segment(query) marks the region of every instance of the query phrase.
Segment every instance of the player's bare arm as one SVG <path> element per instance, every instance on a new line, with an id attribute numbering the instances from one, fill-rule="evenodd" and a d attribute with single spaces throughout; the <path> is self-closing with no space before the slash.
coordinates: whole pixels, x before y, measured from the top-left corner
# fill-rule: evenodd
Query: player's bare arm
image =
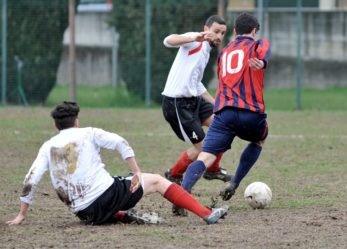
<path id="1" fill-rule="evenodd" d="M 164 45 L 166 46 L 170 46 L 174 47 L 182 45 L 188 43 L 197 41 L 200 42 L 204 41 L 205 39 L 204 37 L 206 32 L 202 32 L 200 33 L 181 34 L 174 34 L 170 35 L 164 39 Z"/>
<path id="2" fill-rule="evenodd" d="M 133 174 L 132 182 L 131 183 L 130 190 L 132 193 L 136 191 L 140 185 L 141 183 L 141 172 L 139 166 L 138 166 L 136 161 L 134 157 L 130 157 L 126 159 L 129 167 L 131 171 Z"/>
<path id="3" fill-rule="evenodd" d="M 210 94 L 208 91 L 205 91 L 201 96 L 207 101 L 213 104 L 214 105 L 215 104 L 215 100 L 214 99 Z"/>
<path id="4" fill-rule="evenodd" d="M 29 207 L 29 204 L 25 203 L 26 202 L 21 202 L 21 205 L 20 210 L 18 214 L 15 219 L 11 220 L 6 222 L 6 224 L 11 225 L 18 225 L 22 223 L 26 218 Z"/>

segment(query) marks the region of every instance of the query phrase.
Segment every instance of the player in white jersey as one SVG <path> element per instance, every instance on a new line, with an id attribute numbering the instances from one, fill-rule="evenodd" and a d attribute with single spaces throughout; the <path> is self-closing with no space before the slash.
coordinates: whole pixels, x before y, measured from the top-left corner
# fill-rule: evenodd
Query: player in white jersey
<path id="1" fill-rule="evenodd" d="M 136 162 L 134 152 L 125 139 L 116 134 L 92 127 L 80 128 L 78 120 L 79 106 L 73 102 L 63 102 L 54 109 L 51 113 L 59 133 L 44 143 L 41 147 L 36 158 L 24 180 L 23 192 L 20 198 L 21 202 L 20 210 L 16 218 L 6 223 L 10 225 L 19 224 L 25 220 L 29 207 L 32 202 L 36 186 L 45 172 L 49 171 L 52 184 L 58 196 L 76 216 L 87 224 L 102 224 L 114 221 L 114 217 L 121 217 L 122 211 L 131 209 L 145 195 L 158 192 L 171 202 L 187 209 L 199 216 L 209 224 L 215 223 L 221 217 L 226 214 L 228 208 L 224 207 L 212 210 L 203 206 L 193 197 L 179 186 L 159 175 L 142 173 Z M 105 169 L 99 153 L 101 148 L 109 149 L 118 151 L 122 157 L 127 163 L 132 173 L 130 177 L 112 177 Z"/>
<path id="2" fill-rule="evenodd" d="M 221 17 L 214 15 L 206 20 L 203 32 L 191 32 L 183 34 L 174 34 L 170 35 L 164 39 L 164 45 L 170 48 L 174 47 L 179 49 L 168 76 L 164 90 L 162 93 L 163 97 L 162 108 L 164 117 L 180 140 L 193 144 L 193 146 L 184 152 L 175 164 L 169 170 L 165 172 L 165 177 L 174 182 L 180 184 L 183 176 L 189 164 L 195 160 L 200 152 L 205 133 L 202 126 L 210 126 L 213 116 L 214 99 L 208 92 L 201 81 L 203 77 L 204 71 L 209 59 L 212 47 L 217 47 L 222 41 L 226 32 L 226 23 Z M 209 180 L 218 179 L 226 182 L 230 181 L 231 177 L 224 169 L 221 169 L 219 163 L 223 154 L 219 154 L 214 164 L 204 173 L 204 178 Z M 173 206 L 172 212 L 177 215 L 186 215 L 186 212 L 178 207 Z"/>

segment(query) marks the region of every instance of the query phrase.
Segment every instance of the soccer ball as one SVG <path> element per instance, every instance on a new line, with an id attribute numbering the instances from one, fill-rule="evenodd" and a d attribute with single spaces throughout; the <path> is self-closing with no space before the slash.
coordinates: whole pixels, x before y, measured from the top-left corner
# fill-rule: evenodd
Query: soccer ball
<path id="1" fill-rule="evenodd" d="M 266 207 L 266 206 L 270 204 L 272 197 L 272 192 L 268 185 L 262 182 L 253 182 L 247 186 L 244 193 L 244 197 L 247 203 L 254 209 L 262 209 Z"/>

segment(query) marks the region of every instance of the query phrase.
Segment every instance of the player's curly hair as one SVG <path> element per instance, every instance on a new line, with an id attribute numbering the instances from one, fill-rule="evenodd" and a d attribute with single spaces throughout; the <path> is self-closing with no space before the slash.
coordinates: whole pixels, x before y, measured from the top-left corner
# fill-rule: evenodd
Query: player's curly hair
<path id="1" fill-rule="evenodd" d="M 234 25 L 235 29 L 237 35 L 247 34 L 251 33 L 255 27 L 257 32 L 260 28 L 260 25 L 256 17 L 246 13 L 241 13 L 237 18 Z"/>
<path id="2" fill-rule="evenodd" d="M 78 116 L 80 109 L 77 103 L 75 102 L 67 101 L 63 101 L 62 103 L 58 105 L 52 110 L 51 115 L 51 116 L 55 121 L 56 126 L 58 130 L 61 130 L 73 127 L 75 121 Z"/>

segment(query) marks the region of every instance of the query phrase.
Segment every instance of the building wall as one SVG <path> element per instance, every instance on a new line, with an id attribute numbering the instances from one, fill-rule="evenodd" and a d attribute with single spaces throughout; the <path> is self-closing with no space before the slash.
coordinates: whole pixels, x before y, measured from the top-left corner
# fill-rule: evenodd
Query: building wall
<path id="1" fill-rule="evenodd" d="M 111 13 L 101 12 L 83 12 L 81 13 L 77 13 L 75 20 L 75 28 L 76 32 L 75 36 L 76 46 L 76 80 L 78 84 L 93 85 L 108 85 L 112 84 L 114 71 L 113 67 L 115 67 L 114 63 L 115 59 L 111 59 L 114 55 L 113 50 L 118 48 L 118 36 L 107 23 L 107 19 Z M 57 80 L 57 84 L 67 84 L 70 82 L 69 73 L 69 58 L 68 53 L 69 47 L 69 29 L 65 30 L 63 42 L 64 49 L 58 71 Z"/>
<path id="2" fill-rule="evenodd" d="M 303 9 L 303 20 L 301 36 L 302 84 L 306 87 L 316 87 L 347 86 L 347 11 L 341 9 L 325 11 L 318 11 L 318 9 Z M 264 15 L 264 36 L 270 41 L 272 54 L 266 78 L 266 85 L 273 87 L 291 87 L 295 86 L 296 78 L 297 38 L 296 9 L 284 9 L 269 9 Z M 229 11 L 227 17 L 230 23 L 230 25 L 240 12 L 235 12 Z"/>

